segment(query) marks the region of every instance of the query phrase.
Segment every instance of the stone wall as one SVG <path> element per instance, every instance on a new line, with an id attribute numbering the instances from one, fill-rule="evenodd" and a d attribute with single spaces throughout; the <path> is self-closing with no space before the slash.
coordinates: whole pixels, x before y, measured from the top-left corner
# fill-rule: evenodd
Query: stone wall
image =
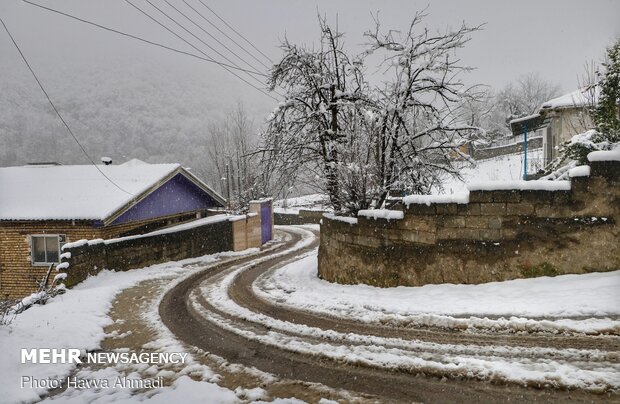
<path id="1" fill-rule="evenodd" d="M 362 283 L 386 287 L 402 285 L 413 286 L 435 283 L 456 283 L 473 284 L 519 278 L 620 269 L 620 230 L 617 223 L 620 218 L 620 161 L 607 162 L 591 162 L 591 176 L 572 178 L 570 190 L 547 191 L 541 190 L 513 190 L 471 191 L 467 204 L 450 203 L 412 204 L 403 208 L 405 217 L 401 220 L 373 219 L 360 217 L 357 224 L 350 224 L 335 219 L 323 218 L 319 256 L 319 276 L 330 281 L 348 284 Z"/>
<path id="2" fill-rule="evenodd" d="M 248 248 L 261 246 L 261 235 L 260 216 L 255 214 L 242 216 L 224 217 L 222 221 L 215 217 L 206 219 L 204 224 L 195 226 L 190 223 L 183 224 L 173 228 L 142 235 L 125 237 L 109 240 L 93 240 L 86 242 L 66 245 L 62 251 L 71 253 L 71 257 L 62 261 L 69 263 L 65 285 L 71 287 L 104 269 L 125 270 L 140 268 L 159 263 L 196 257 L 226 251 L 239 251 Z"/>
<path id="3" fill-rule="evenodd" d="M 274 218 L 275 224 L 280 225 L 292 225 L 315 224 L 319 224 L 325 211 L 309 210 L 300 209 L 298 213 L 274 213 Z"/>
<path id="4" fill-rule="evenodd" d="M 481 149 L 474 149 L 472 156 L 475 160 L 480 160 L 487 159 L 503 155 L 519 153 L 523 152 L 524 148 L 524 141 L 519 143 L 503 146 Z M 528 150 L 539 149 L 543 147 L 543 137 L 538 137 L 528 141 Z"/>

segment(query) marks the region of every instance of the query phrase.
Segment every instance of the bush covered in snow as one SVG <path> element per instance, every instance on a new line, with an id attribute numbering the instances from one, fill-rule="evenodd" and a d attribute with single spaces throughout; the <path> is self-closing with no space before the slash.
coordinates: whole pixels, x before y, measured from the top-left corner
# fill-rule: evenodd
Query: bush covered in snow
<path id="1" fill-rule="evenodd" d="M 0 325 L 10 324 L 16 316 L 36 304 L 43 305 L 50 299 L 57 295 L 62 294 L 66 291 L 66 286 L 61 282 L 67 277 L 67 273 L 57 273 L 50 284 L 49 279 L 54 265 L 50 265 L 45 277 L 40 281 L 38 290 L 30 295 L 20 300 L 0 302 Z M 60 266 L 66 263 L 56 265 L 56 270 L 65 269 L 67 266 Z"/>

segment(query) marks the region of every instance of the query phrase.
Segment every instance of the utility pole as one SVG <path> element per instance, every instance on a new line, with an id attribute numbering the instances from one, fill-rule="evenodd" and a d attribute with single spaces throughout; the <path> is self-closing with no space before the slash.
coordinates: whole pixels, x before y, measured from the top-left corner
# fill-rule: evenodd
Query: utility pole
<path id="1" fill-rule="evenodd" d="M 526 121 L 524 124 L 524 165 L 523 180 L 527 180 L 527 139 L 528 125 Z"/>
<path id="2" fill-rule="evenodd" d="M 230 197 L 230 168 L 228 162 L 225 166 L 226 180 L 226 191 L 227 195 L 228 209 L 230 210 L 232 207 Z"/>
<path id="3" fill-rule="evenodd" d="M 238 150 L 236 154 L 237 166 L 237 196 L 239 205 L 241 205 L 241 190 L 242 186 L 241 179 L 241 166 L 239 154 Z"/>

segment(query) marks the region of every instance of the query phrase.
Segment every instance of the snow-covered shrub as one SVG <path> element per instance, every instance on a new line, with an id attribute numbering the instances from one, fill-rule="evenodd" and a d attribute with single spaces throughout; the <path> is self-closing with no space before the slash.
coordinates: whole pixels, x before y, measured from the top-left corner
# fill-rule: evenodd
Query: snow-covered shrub
<path id="1" fill-rule="evenodd" d="M 54 265 L 50 265 L 45 277 L 40 281 L 38 290 L 30 295 L 18 301 L 11 301 L 0 304 L 0 325 L 8 324 L 19 314 L 36 304 L 44 305 L 49 300 L 57 295 L 62 294 L 66 291 L 66 287 L 62 281 L 68 277 L 66 273 L 57 273 L 50 284 L 49 279 Z M 57 264 L 55 270 L 66 269 L 67 265 Z"/>
<path id="2" fill-rule="evenodd" d="M 0 326 L 10 324 L 16 315 L 13 309 L 14 306 L 19 303 L 17 300 L 2 300 L 0 303 Z"/>
<path id="3" fill-rule="evenodd" d="M 588 163 L 587 156 L 591 151 L 610 150 L 614 148 L 615 144 L 611 142 L 609 136 L 601 133 L 596 130 L 592 129 L 574 136 L 562 145 L 560 153 L 566 161 L 576 161 L 578 165 L 583 165 Z"/>

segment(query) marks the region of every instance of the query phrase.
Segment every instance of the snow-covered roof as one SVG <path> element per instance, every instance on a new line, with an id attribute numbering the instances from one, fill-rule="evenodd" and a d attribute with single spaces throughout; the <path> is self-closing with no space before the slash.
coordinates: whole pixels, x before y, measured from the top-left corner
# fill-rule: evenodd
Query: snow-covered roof
<path id="1" fill-rule="evenodd" d="M 548 109 L 573 108 L 590 106 L 592 103 L 596 104 L 598 99 L 598 88 L 591 90 L 583 88 L 550 100 L 542 104 L 541 109 Z"/>
<path id="2" fill-rule="evenodd" d="M 182 169 L 179 164 L 150 164 L 134 159 L 119 165 L 46 165 L 24 166 L 0 168 L 0 220 L 104 220 L 143 195 L 163 181 L 178 172 L 182 172 L 189 177 L 194 177 Z"/>
<path id="3" fill-rule="evenodd" d="M 510 124 L 513 124 L 518 123 L 541 117 L 539 116 L 541 115 L 537 113 L 535 114 L 534 114 L 518 118 L 510 120 Z"/>

